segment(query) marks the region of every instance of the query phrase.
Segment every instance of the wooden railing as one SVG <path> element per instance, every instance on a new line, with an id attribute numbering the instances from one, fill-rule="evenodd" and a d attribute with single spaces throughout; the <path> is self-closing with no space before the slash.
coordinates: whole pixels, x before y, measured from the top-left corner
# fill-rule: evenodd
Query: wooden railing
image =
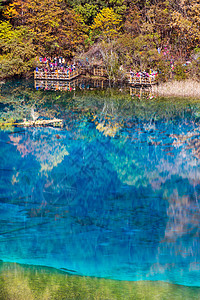
<path id="1" fill-rule="evenodd" d="M 104 67 L 100 67 L 96 66 L 98 67 L 93 67 L 93 75 L 96 76 L 105 76 L 106 74 L 106 69 Z"/>
<path id="2" fill-rule="evenodd" d="M 58 71 L 58 70 L 51 72 L 53 71 L 36 71 L 35 69 L 34 74 L 34 79 L 37 80 L 70 80 L 75 78 L 82 74 L 84 70 L 84 68 L 76 68 L 76 69 L 70 72 L 69 70 L 67 71 Z M 91 75 L 97 76 L 101 77 L 106 76 L 106 71 L 104 67 L 95 67 L 91 68 Z"/>
<path id="3" fill-rule="evenodd" d="M 129 83 L 136 85 L 152 85 L 157 83 L 157 78 L 154 74 L 153 76 L 149 75 L 150 76 L 134 75 L 130 74 Z"/>
<path id="4" fill-rule="evenodd" d="M 75 78 L 81 74 L 81 69 L 76 68 L 76 69 L 71 71 L 71 73 L 69 70 L 65 72 L 64 71 L 62 72 L 58 70 L 52 72 L 44 71 L 34 71 L 34 79 L 43 80 L 70 80 Z"/>

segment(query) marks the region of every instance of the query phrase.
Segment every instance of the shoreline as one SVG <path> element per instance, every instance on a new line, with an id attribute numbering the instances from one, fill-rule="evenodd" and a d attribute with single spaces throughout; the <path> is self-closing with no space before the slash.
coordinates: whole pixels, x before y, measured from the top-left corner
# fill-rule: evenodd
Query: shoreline
<path id="1" fill-rule="evenodd" d="M 174 97 L 193 98 L 199 98 L 200 100 L 200 82 L 194 80 L 188 79 L 190 80 L 178 81 L 174 80 L 172 81 L 159 83 L 158 85 L 154 86 L 152 86 L 152 92 L 159 96 L 164 97 Z"/>
<path id="2" fill-rule="evenodd" d="M 200 287 L 192 287 L 159 281 L 124 281 L 75 275 L 68 274 L 63 271 L 48 267 L 27 265 L 22 265 L 17 263 L 1 262 L 0 263 L 0 298 L 17 300 L 28 299 L 30 300 L 39 299 L 43 300 L 48 299 L 104 299 L 146 299 L 150 300 L 157 299 L 200 299 Z"/>
<path id="3" fill-rule="evenodd" d="M 192 79 L 187 79 L 181 81 L 173 80 L 165 82 L 158 82 L 158 84 L 150 86 L 149 87 L 153 93 L 157 96 L 162 97 L 173 97 L 194 98 L 199 98 L 200 100 L 200 82 L 197 81 Z M 96 80 L 109 81 L 106 77 L 96 76 L 80 75 L 79 78 L 82 78 L 89 81 L 90 80 Z M 138 89 L 142 88 L 142 89 L 147 87 L 144 85 L 138 86 L 128 83 L 128 77 L 125 81 L 124 79 L 122 83 L 128 87 L 138 88 Z M 1 80 L 0 81 L 0 86 L 5 84 L 8 82 L 16 79 L 16 77 L 11 77 L 13 78 L 9 78 Z M 111 83 L 114 85 L 121 85 L 122 81 L 120 79 Z M 73 80 L 76 80 L 76 78 L 69 81 L 69 82 L 73 83 Z M 34 80 L 33 76 L 32 76 L 28 78 Z M 20 78 L 16 80 L 23 80 L 23 78 Z M 37 81 L 39 81 L 38 78 Z"/>

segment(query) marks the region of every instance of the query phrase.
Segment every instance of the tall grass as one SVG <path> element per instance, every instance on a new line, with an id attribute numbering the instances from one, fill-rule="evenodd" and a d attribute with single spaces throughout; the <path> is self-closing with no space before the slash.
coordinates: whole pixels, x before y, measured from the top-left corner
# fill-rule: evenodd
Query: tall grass
<path id="1" fill-rule="evenodd" d="M 152 92 L 157 95 L 159 96 L 176 97 L 186 97 L 199 98 L 200 100 L 200 82 L 195 81 L 191 80 L 186 80 L 184 81 L 169 81 L 171 82 L 162 83 L 157 86 L 153 86 L 152 88 Z"/>

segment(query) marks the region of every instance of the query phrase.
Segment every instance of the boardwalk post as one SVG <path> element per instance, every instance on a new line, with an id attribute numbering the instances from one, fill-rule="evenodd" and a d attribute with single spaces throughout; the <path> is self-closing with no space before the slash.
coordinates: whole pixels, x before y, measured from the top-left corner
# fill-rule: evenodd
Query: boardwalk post
<path id="1" fill-rule="evenodd" d="M 140 74 L 140 85 L 142 83 L 142 79 Z"/>
<path id="2" fill-rule="evenodd" d="M 132 77 L 130 73 L 130 83 L 132 83 Z"/>

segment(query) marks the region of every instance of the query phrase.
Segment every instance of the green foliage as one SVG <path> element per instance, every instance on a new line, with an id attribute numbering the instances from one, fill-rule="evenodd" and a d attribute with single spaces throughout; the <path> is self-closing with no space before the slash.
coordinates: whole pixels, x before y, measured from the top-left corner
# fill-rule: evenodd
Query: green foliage
<path id="1" fill-rule="evenodd" d="M 86 3 L 85 5 L 81 5 L 81 4 L 76 6 L 74 10 L 82 16 L 85 23 L 85 24 L 90 25 L 91 25 L 92 22 L 95 16 L 97 15 L 98 11 L 98 6 L 94 4 L 92 4 Z"/>
<path id="2" fill-rule="evenodd" d="M 101 10 L 104 8 L 112 8 L 114 11 L 115 12 L 122 15 L 123 14 L 124 14 L 127 8 L 127 1 L 125 0 L 95 0 L 97 1 L 91 0 L 68 0 L 68 2 L 76 11 L 78 6 L 87 7 L 95 6 L 97 8 L 96 13 L 96 14 Z"/>
<path id="3" fill-rule="evenodd" d="M 121 37 L 119 38 L 118 42 L 118 46 L 117 50 L 121 59 L 121 63 L 127 67 L 133 67 L 139 70 L 143 69 L 154 68 L 158 63 L 161 57 L 158 53 L 156 47 L 156 42 L 154 42 L 158 40 L 157 34 L 153 35 L 149 34 L 147 35 L 143 35 L 141 34 L 135 37 L 134 38 L 130 32 L 129 34 L 125 34 Z"/>
<path id="4" fill-rule="evenodd" d="M 159 81 L 166 81 L 170 78 L 170 74 L 172 74 L 171 71 L 170 62 L 162 59 L 160 59 L 157 64 L 157 67 L 159 71 Z"/>
<path id="5" fill-rule="evenodd" d="M 34 37 L 27 27 L 19 27 L 14 30 L 13 29 L 9 22 L 0 22 L 0 49 L 1 53 L 0 58 L 0 78 L 8 77 L 16 75 L 20 75 L 28 72 L 34 67 L 35 61 L 35 57 L 36 53 L 35 51 L 35 47 L 33 43 L 33 39 Z"/>
<path id="6" fill-rule="evenodd" d="M 187 69 L 185 65 L 184 66 L 183 62 L 177 62 L 174 69 L 175 76 L 174 76 L 176 80 L 183 80 L 187 78 Z"/>

